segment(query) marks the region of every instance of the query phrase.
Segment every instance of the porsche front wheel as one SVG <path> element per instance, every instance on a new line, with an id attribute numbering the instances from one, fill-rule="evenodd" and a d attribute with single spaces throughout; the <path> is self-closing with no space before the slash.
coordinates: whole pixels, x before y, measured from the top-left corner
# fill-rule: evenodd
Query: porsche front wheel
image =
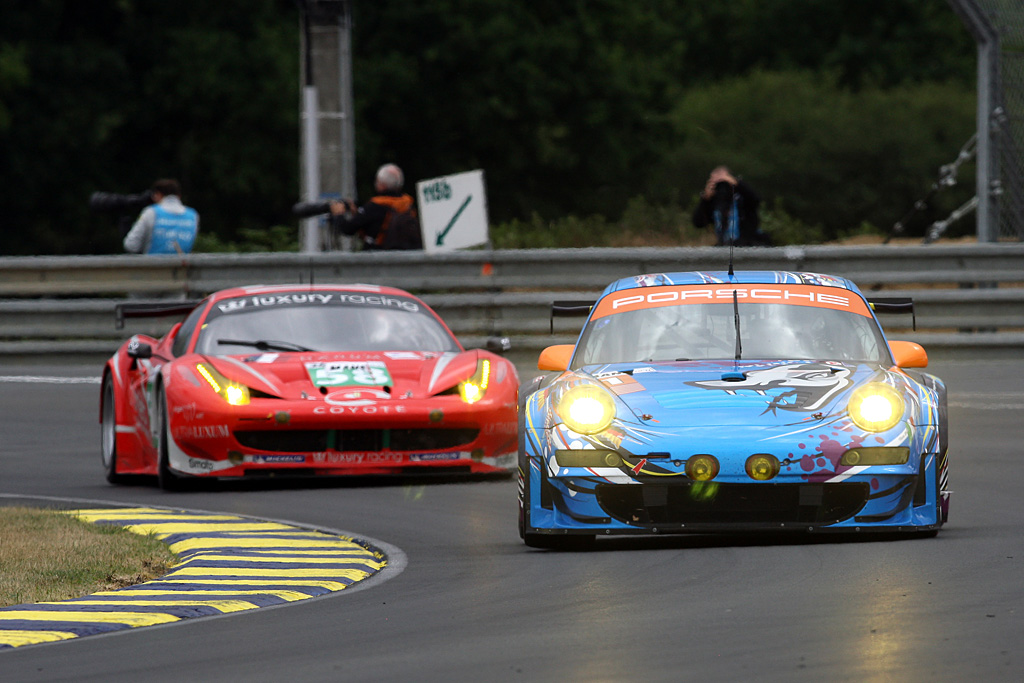
<path id="1" fill-rule="evenodd" d="M 578 551 L 591 549 L 596 541 L 595 536 L 590 534 L 576 535 L 556 535 L 546 534 L 524 533 L 523 538 L 525 545 L 532 548 L 568 551 Z"/>

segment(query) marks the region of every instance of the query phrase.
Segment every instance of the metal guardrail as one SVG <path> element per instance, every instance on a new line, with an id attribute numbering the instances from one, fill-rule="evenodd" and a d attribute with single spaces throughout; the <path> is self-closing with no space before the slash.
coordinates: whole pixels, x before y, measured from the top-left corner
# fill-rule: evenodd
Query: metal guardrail
<path id="1" fill-rule="evenodd" d="M 549 332 L 549 306 L 554 299 L 593 298 L 613 279 L 644 273 L 728 269 L 728 250 L 713 247 L 687 248 L 655 248 L 467 251 L 433 255 L 416 252 L 301 254 L 194 254 L 183 258 L 146 256 L 0 257 L 0 359 L 10 363 L 78 359 L 94 363 L 113 353 L 120 341 L 132 333 L 163 334 L 173 321 L 154 319 L 131 321 L 123 331 L 114 327 L 114 306 L 121 301 L 199 297 L 229 286 L 251 284 L 356 282 L 394 286 L 414 292 L 435 308 L 467 346 L 480 346 L 486 336 L 499 334 L 511 337 L 516 355 L 529 360 L 544 345 L 574 341 L 580 321 L 557 319 L 553 337 Z M 917 309 L 917 331 L 908 330 L 903 317 L 882 320 L 890 335 L 921 342 L 933 356 L 1019 356 L 1024 350 L 1024 243 L 947 245 L 751 248 L 734 250 L 734 268 L 822 272 L 851 278 L 867 293 L 914 297 Z"/>

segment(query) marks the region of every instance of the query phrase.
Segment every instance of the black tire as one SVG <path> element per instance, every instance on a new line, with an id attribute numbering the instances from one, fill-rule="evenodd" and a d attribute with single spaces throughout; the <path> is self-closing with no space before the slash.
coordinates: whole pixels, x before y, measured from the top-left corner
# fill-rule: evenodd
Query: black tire
<path id="1" fill-rule="evenodd" d="M 947 393 L 944 384 L 939 391 L 939 404 L 938 408 L 939 426 L 939 441 L 935 464 L 936 519 L 938 524 L 943 525 L 948 521 L 948 506 L 944 512 L 942 501 L 942 472 L 941 465 L 945 462 L 948 470 L 948 414 Z"/>
<path id="2" fill-rule="evenodd" d="M 183 480 L 174 474 L 169 467 L 168 442 L 168 425 L 166 399 L 162 386 L 156 389 L 156 417 L 158 424 L 155 432 L 157 437 L 158 469 L 158 480 L 160 488 L 166 491 L 181 491 L 184 487 Z"/>
<path id="3" fill-rule="evenodd" d="M 558 375 L 551 374 L 535 378 L 531 383 L 521 388 L 519 397 L 518 424 L 518 461 L 522 479 L 522 489 L 520 494 L 519 527 L 520 537 L 528 547 L 534 548 L 570 551 L 585 550 L 591 548 L 596 540 L 594 535 L 537 534 L 528 532 L 529 525 L 527 521 L 531 505 L 530 490 L 531 465 L 526 453 L 525 433 L 526 435 L 525 415 L 527 400 L 532 394 L 548 385 Z M 541 487 L 549 485 L 546 481 L 542 481 Z"/>
<path id="4" fill-rule="evenodd" d="M 524 417 L 525 401 L 520 397 L 518 413 L 518 455 L 517 459 L 519 482 L 519 507 L 518 526 L 520 538 L 526 540 L 526 520 L 530 503 L 529 494 L 530 472 L 530 466 L 525 454 L 525 422 Z"/>
<path id="5" fill-rule="evenodd" d="M 116 426 L 116 407 L 112 376 L 107 373 L 104 377 L 101 392 L 101 461 L 104 468 L 106 480 L 112 484 L 124 484 L 127 476 L 117 473 Z"/>
<path id="6" fill-rule="evenodd" d="M 594 535 L 557 535 L 524 533 L 523 538 L 524 542 L 528 547 L 566 551 L 580 551 L 592 548 L 596 540 Z"/>
<path id="7" fill-rule="evenodd" d="M 944 512 L 942 501 L 942 463 L 946 463 L 948 469 L 947 455 L 948 441 L 948 414 L 947 391 L 945 385 L 937 381 L 933 375 L 924 374 L 923 376 L 914 376 L 928 387 L 936 391 L 938 395 L 938 404 L 937 408 L 939 424 L 939 432 L 936 450 L 935 463 L 935 485 L 934 489 L 936 514 L 936 524 L 942 527 L 948 520 L 948 506 Z M 938 529 L 927 535 L 933 536 L 938 534 Z"/>

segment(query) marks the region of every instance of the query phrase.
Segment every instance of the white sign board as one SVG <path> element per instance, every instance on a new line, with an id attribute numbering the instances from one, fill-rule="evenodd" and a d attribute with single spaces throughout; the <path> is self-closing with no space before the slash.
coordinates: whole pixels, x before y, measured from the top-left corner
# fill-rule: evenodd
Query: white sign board
<path id="1" fill-rule="evenodd" d="M 424 250 L 428 253 L 446 251 L 480 245 L 488 242 L 488 227 L 487 206 L 484 185 L 483 171 L 478 170 L 418 182 L 416 186 L 417 200 L 422 232 Z"/>

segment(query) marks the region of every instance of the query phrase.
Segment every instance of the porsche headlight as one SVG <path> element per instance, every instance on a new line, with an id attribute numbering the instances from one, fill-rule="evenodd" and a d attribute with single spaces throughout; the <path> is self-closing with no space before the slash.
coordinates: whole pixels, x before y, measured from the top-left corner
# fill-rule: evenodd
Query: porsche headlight
<path id="1" fill-rule="evenodd" d="M 227 379 L 213 367 L 203 363 L 198 363 L 195 370 L 206 380 L 213 390 L 231 405 L 247 405 L 250 401 L 250 393 L 247 386 Z"/>
<path id="2" fill-rule="evenodd" d="M 578 434 L 591 435 L 602 432 L 610 425 L 615 414 L 615 406 L 612 397 L 604 390 L 597 385 L 589 384 L 583 384 L 572 388 L 563 395 L 555 408 L 556 412 L 566 426 Z"/>
<path id="3" fill-rule="evenodd" d="M 755 454 L 746 459 L 745 465 L 745 471 L 751 478 L 760 481 L 765 481 L 770 480 L 777 476 L 780 470 L 780 463 L 777 458 L 770 454 Z"/>
<path id="4" fill-rule="evenodd" d="M 699 454 L 690 457 L 686 462 L 685 467 L 685 474 L 692 480 L 698 482 L 706 482 L 715 478 L 718 474 L 720 470 L 720 465 L 718 461 L 714 456 L 707 454 Z"/>
<path id="5" fill-rule="evenodd" d="M 847 466 L 896 465 L 906 464 L 909 460 L 909 447 L 859 447 L 845 451 L 839 464 Z"/>
<path id="6" fill-rule="evenodd" d="M 459 395 L 465 403 L 471 404 L 483 399 L 489 384 L 491 368 L 489 359 L 480 359 L 477 364 L 477 368 L 473 376 L 458 385 Z"/>
<path id="7" fill-rule="evenodd" d="M 893 427 L 901 420 L 904 410 L 904 402 L 899 392 L 889 385 L 881 383 L 870 383 L 856 390 L 851 397 L 848 405 L 848 409 L 851 420 L 859 427 L 867 431 L 876 432 L 887 431 Z"/>

